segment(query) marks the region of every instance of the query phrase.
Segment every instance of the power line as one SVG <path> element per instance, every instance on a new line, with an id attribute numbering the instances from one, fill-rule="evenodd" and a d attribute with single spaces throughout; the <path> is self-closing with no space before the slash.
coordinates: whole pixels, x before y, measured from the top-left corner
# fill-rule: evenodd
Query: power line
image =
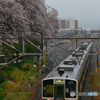
<path id="1" fill-rule="evenodd" d="M 34 87 L 35 87 L 39 77 L 42 71 L 42 67 L 41 70 L 39 72 L 37 79 L 36 79 L 34 84 L 32 88 L 31 89 L 30 93 L 27 99 L 28 99 Z M 25 95 L 25 94 L 24 93 L 24 95 Z"/>
<path id="2" fill-rule="evenodd" d="M 4 67 L 17 59 L 25 55 L 23 54 L 21 54 L 21 55 L 15 58 L 4 65 L 0 67 L 0 69 Z"/>
<path id="3" fill-rule="evenodd" d="M 35 74 L 27 81 L 20 87 L 13 93 L 7 98 L 3 100 L 6 100 L 12 96 L 14 94 L 23 86 L 29 82 L 30 80 L 33 81 L 31 79 L 38 74 L 38 72 L 41 72 L 42 70 L 42 69 L 39 71 Z M 36 79 L 36 81 L 37 81 L 37 80 Z M 26 93 L 25 92 L 25 94 L 26 94 Z M 22 96 L 23 96 L 23 95 L 22 94 Z"/>
<path id="4" fill-rule="evenodd" d="M 67 37 L 61 38 L 63 37 L 55 38 L 57 37 L 53 38 L 44 38 L 43 36 L 43 39 L 68 39 L 68 40 L 72 39 L 76 39 L 76 38 L 76 37 Z M 96 39 L 100 39 L 100 37 L 97 37 L 93 38 L 91 37 L 92 38 L 87 37 L 80 37 L 82 38 L 78 37 L 77 36 L 77 39 Z M 29 39 L 42 39 L 40 38 L 36 38 L 30 37 L 32 38 L 26 38 Z M 17 39 L 15 38 L 0 38 L 1 39 Z M 23 39 L 27 39 L 25 38 L 20 38 Z"/>
<path id="5" fill-rule="evenodd" d="M 21 80 L 15 88 L 3 99 L 6 100 L 6 99 L 17 87 L 18 86 L 22 83 L 27 76 L 31 73 L 34 68 L 32 68 L 28 74 L 22 79 L 24 80 Z"/>
<path id="6" fill-rule="evenodd" d="M 26 93 L 22 95 L 19 99 L 20 100 L 23 96 L 27 94 L 29 92 L 24 92 Z M 27 99 L 26 98 L 26 100 L 27 100 Z"/>
<path id="7" fill-rule="evenodd" d="M 14 61 L 16 59 L 15 57 Z M 11 62 L 11 61 L 10 60 L 10 62 Z M 9 63 L 8 62 L 8 64 L 9 64 Z M 1 68 L 1 67 L 0 66 L 0 68 Z"/>
<path id="8" fill-rule="evenodd" d="M 29 80 L 27 81 L 19 88 L 7 98 L 3 99 L 6 100 L 12 96 L 14 94 L 23 86 L 28 82 L 29 82 Z"/>
<path id="9" fill-rule="evenodd" d="M 2 40 L 0 40 L 0 41 L 13 49 L 19 52 L 21 52 L 21 51 L 17 49 L 13 46 L 7 43 Z"/>
<path id="10" fill-rule="evenodd" d="M 30 81 L 30 79 L 27 81 L 20 87 L 13 93 L 8 97 L 3 100 L 6 100 L 12 96 L 14 94 L 23 86 Z M 36 74 L 31 77 L 31 78 L 37 74 L 39 73 L 37 72 Z"/>
<path id="11" fill-rule="evenodd" d="M 29 41 L 29 43 L 37 48 L 45 54 L 48 55 L 48 53 L 43 51 L 44 50 L 42 50 L 37 46 L 27 39 L 25 39 L 28 43 Z"/>
<path id="12" fill-rule="evenodd" d="M 61 38 L 63 37 L 56 38 L 58 37 L 52 38 L 48 37 L 50 38 L 44 38 L 43 36 L 43 39 L 68 39 L 68 40 L 72 39 L 76 39 L 76 37 L 67 37 Z M 77 39 L 100 39 L 100 37 L 93 37 L 95 38 L 91 37 L 77 37 Z M 26 38 L 29 39 L 42 39 L 40 38 L 36 38 L 30 37 L 32 38 Z M 15 38 L 0 38 L 1 39 L 17 39 Z M 19 38 L 22 39 L 27 39 L 25 38 Z"/>
<path id="13" fill-rule="evenodd" d="M 22 92 L 21 90 L 21 92 L 17 94 L 17 96 L 12 100 L 16 100 L 16 99 Z M 25 91 L 25 88 L 24 89 Z"/>

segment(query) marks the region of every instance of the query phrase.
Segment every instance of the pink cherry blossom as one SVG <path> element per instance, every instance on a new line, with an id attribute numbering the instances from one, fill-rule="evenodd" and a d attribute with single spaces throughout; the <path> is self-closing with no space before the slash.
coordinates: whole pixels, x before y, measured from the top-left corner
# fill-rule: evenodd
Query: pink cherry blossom
<path id="1" fill-rule="evenodd" d="M 58 16 L 58 12 L 57 10 L 53 8 L 51 12 L 46 12 L 47 9 L 44 4 L 43 0 L 0 0 L 0 36 L 2 37 L 9 38 L 7 37 L 13 38 L 11 37 L 16 37 L 21 38 L 19 37 L 24 37 L 26 38 L 28 36 L 33 37 L 37 37 L 35 38 L 41 37 L 41 32 L 43 35 L 43 37 L 54 37 L 55 35 L 56 30 L 60 29 L 59 28 L 59 22 L 57 16 Z M 17 43 L 19 42 L 14 40 L 12 41 L 11 41 L 7 39 L 10 43 Z"/>

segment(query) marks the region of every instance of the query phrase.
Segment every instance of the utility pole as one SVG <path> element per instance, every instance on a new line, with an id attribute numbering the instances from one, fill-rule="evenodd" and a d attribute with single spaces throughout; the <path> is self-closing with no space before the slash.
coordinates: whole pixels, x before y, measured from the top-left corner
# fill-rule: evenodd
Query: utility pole
<path id="1" fill-rule="evenodd" d="M 76 31 L 76 49 L 77 47 L 77 29 Z"/>
<path id="2" fill-rule="evenodd" d="M 82 38 L 82 28 L 79 28 L 77 29 L 81 29 L 81 35 L 80 33 L 81 37 Z M 81 40 L 81 45 L 82 43 L 82 39 Z"/>
<path id="3" fill-rule="evenodd" d="M 48 39 L 46 39 L 46 51 L 48 54 Z"/>
<path id="4" fill-rule="evenodd" d="M 37 66 L 37 71 L 39 71 L 39 55 L 37 55 L 37 61 L 38 59 Z M 40 53 L 39 49 L 36 49 L 36 52 L 39 53 Z M 40 48 L 39 44 L 38 47 L 39 48 Z"/>
<path id="5" fill-rule="evenodd" d="M 80 28 L 81 30 L 81 39 L 82 37 L 82 28 Z M 82 38 L 81 40 L 81 45 L 82 43 Z"/>
<path id="6" fill-rule="evenodd" d="M 73 52 L 73 38 L 72 41 L 72 48 L 71 52 Z M 70 30 L 71 32 L 72 35 L 72 30 Z"/>
<path id="7" fill-rule="evenodd" d="M 41 33 L 41 50 L 43 51 L 43 33 Z M 43 65 L 43 52 L 40 53 L 42 53 L 42 67 Z"/>
<path id="8" fill-rule="evenodd" d="M 23 53 L 25 53 L 25 43 L 24 39 L 22 39 L 23 49 Z"/>
<path id="9" fill-rule="evenodd" d="M 97 67 L 98 69 L 98 46 L 99 48 L 98 43 L 98 38 L 97 41 Z M 97 73 L 97 69 L 96 70 Z"/>

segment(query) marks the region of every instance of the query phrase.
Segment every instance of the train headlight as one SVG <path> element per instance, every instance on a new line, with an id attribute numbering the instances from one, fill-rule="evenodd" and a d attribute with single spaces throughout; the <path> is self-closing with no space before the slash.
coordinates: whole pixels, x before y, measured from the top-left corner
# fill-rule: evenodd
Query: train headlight
<path id="1" fill-rule="evenodd" d="M 71 91 L 70 94 L 71 97 L 74 97 L 75 96 L 75 92 L 73 91 Z"/>

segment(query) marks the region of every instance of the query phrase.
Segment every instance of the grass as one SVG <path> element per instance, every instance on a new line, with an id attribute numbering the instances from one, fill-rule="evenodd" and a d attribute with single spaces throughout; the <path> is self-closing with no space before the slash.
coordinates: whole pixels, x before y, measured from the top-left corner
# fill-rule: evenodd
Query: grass
<path id="1" fill-rule="evenodd" d="M 30 60 L 26 60 L 21 64 L 27 64 L 27 63 L 31 64 L 35 64 L 33 63 L 33 59 L 28 59 Z"/>
<path id="2" fill-rule="evenodd" d="M 43 58 L 43 64 L 47 64 L 47 56 L 45 55 L 43 56 L 44 60 Z"/>
<path id="3" fill-rule="evenodd" d="M 0 100 L 4 100 L 3 99 L 9 92 L 13 90 L 16 85 L 28 74 L 33 67 L 34 63 L 33 64 L 33 59 L 31 59 L 23 61 L 21 64 L 10 64 L 8 68 L 4 68 L 1 70 L 0 71 Z M 2 46 L 2 49 L 0 53 L 2 54 L 9 55 L 9 54 L 12 55 L 15 53 L 18 54 L 18 52 L 17 52 L 13 49 L 9 47 L 4 44 L 3 43 L 1 47 L 0 45 L 1 48 Z M 27 42 L 25 42 L 25 52 L 34 52 L 32 53 L 36 52 L 36 48 Z M 34 68 L 32 71 L 25 79 L 22 83 L 22 84 L 27 80 L 28 80 L 37 72 L 37 68 Z M 13 46 L 21 51 L 22 51 L 22 40 L 17 40 L 20 42 L 17 44 L 13 44 Z M 37 40 L 33 39 L 31 40 L 34 44 L 39 45 L 39 42 Z M 9 57 L 8 61 L 14 59 L 12 58 L 16 58 L 12 56 L 10 57 Z M 31 82 L 33 82 L 30 84 L 34 84 L 34 79 L 35 81 L 36 77 L 34 77 Z M 5 60 L 1 58 L 0 57 L 0 62 L 5 62 Z M 26 93 L 26 95 L 20 100 L 25 100 L 25 99 L 27 95 Z M 22 65 L 25 68 L 23 69 L 22 70 Z M 39 62 L 39 65 L 41 65 L 41 62 Z M 12 100 L 12 98 L 8 99 L 11 100 Z M 24 93 L 23 91 L 21 95 Z M 18 88 L 20 85 L 17 87 Z M 8 82 L 9 81 L 11 82 Z"/>
<path id="4" fill-rule="evenodd" d="M 2 94 L 0 94 L 0 100 L 3 100 L 5 96 Z"/>
<path id="5" fill-rule="evenodd" d="M 17 92 L 16 94 L 15 92 L 15 96 L 14 94 L 10 99 L 10 100 L 14 100 L 12 99 L 16 100 L 20 99 L 21 100 L 26 100 L 27 97 L 29 93 L 27 92 Z M 24 94 L 25 94 L 25 95 L 24 96 Z M 14 99 L 14 98 L 15 98 L 16 99 Z"/>
<path id="6" fill-rule="evenodd" d="M 7 81 L 4 81 L 4 82 L 0 84 L 0 92 L 3 91 L 3 90 L 7 84 Z"/>
<path id="7" fill-rule="evenodd" d="M 96 71 L 98 72 L 94 71 L 90 73 L 93 74 L 100 73 L 100 71 Z"/>
<path id="8" fill-rule="evenodd" d="M 4 97 L 14 89 L 21 80 L 22 80 L 24 81 L 20 84 L 23 84 L 28 80 L 37 72 L 37 68 L 34 68 L 30 74 L 23 80 L 23 79 L 30 71 L 33 67 L 34 63 L 33 58 L 32 59 L 26 60 L 22 62 L 20 63 L 22 64 L 15 64 L 9 65 L 9 67 L 4 69 L 0 71 L 0 73 L 3 72 L 3 79 L 5 76 L 5 78 L 4 82 L 0 83 L 0 100 L 3 100 Z M 2 52 L 2 54 L 9 55 L 9 54 L 13 55 L 14 53 L 18 54 L 19 53 L 14 51 L 16 50 L 13 50 L 13 49 L 9 47 L 4 44 L 3 43 L 2 49 L 3 47 Z M 17 92 L 12 96 L 11 95 L 11 99 L 10 97 L 9 100 L 13 100 L 19 93 L 21 94 L 14 100 L 18 100 L 25 92 L 27 94 L 25 95 L 21 98 L 21 100 L 25 100 L 27 97 L 29 93 L 27 93 L 24 91 L 20 92 L 22 93 L 19 92 L 22 90 L 20 90 Z M 36 48 L 31 45 L 30 44 L 26 42 L 25 45 L 25 52 L 35 52 L 36 50 Z M 22 51 L 22 41 L 20 40 L 19 39 L 20 43 L 18 44 L 13 44 L 16 48 Z M 30 84 L 33 85 L 37 76 L 36 76 L 32 78 Z M 46 64 L 47 56 L 44 55 L 43 63 Z M 31 41 L 37 45 L 40 44 L 37 41 L 33 40 Z M 39 77 L 39 79 L 42 79 L 44 75 L 45 74 L 41 74 Z M 41 61 L 39 61 L 39 68 L 43 67 L 41 65 Z M 22 85 L 20 85 L 15 89 L 17 89 Z M 24 90 L 27 90 L 27 86 L 26 84 L 26 89 Z M 13 58 L 9 58 L 9 60 L 14 58 L 12 57 Z M 1 61 L 3 60 L 1 59 L 0 59 Z M 28 49 L 31 48 L 30 50 Z M 33 89 L 36 90 L 38 89 Z M 36 92 L 35 90 L 34 92 Z"/>
<path id="9" fill-rule="evenodd" d="M 30 99 L 28 100 L 30 100 L 35 97 L 36 93 L 38 89 L 41 84 L 41 81 L 43 80 L 39 79 L 37 83 L 32 92 L 32 95 Z"/>
<path id="10" fill-rule="evenodd" d="M 27 77 L 25 78 L 25 80 L 23 80 L 23 78 L 26 76 L 29 71 L 23 71 L 18 69 L 18 68 L 16 68 L 10 72 L 10 74 L 12 78 L 11 78 L 11 80 L 9 79 L 9 81 L 11 81 L 12 83 L 9 82 L 6 82 L 6 84 L 3 85 L 3 83 L 1 84 L 3 86 L 0 88 L 1 92 L 3 95 L 6 95 L 11 91 L 17 86 L 17 84 L 19 84 L 19 83 L 22 79 L 23 81 L 22 84 L 23 84 L 28 80 L 35 74 L 35 72 L 31 72 L 31 74 L 28 75 Z M 31 81 L 32 83 L 29 84 L 34 84 L 34 80 L 35 80 L 35 78 L 32 78 L 32 81 Z M 16 88 L 16 91 L 21 86 L 21 84 Z M 21 100 L 25 100 L 24 97 Z M 27 87 L 27 85 L 25 85 Z M 21 91 L 20 90 L 18 92 Z M 12 100 L 11 98 L 10 100 Z M 15 96 L 15 94 L 14 95 Z M 35 69 L 36 70 L 36 69 Z M 4 82 L 5 83 L 5 82 Z M 27 90 L 27 89 L 26 89 Z M 26 95 L 25 95 L 26 96 Z M 12 97 L 11 97 L 12 98 Z"/>
<path id="11" fill-rule="evenodd" d="M 0 100 L 3 100 L 5 96 L 6 95 L 2 94 L 3 90 L 4 90 L 6 85 L 7 85 L 7 81 L 4 81 L 4 82 L 0 84 Z"/>
<path id="12" fill-rule="evenodd" d="M 34 63 L 33 64 L 33 59 L 28 59 L 30 60 L 27 60 L 18 65 L 9 66 L 9 68 L 5 70 L 5 76 L 7 77 L 6 80 L 6 81 L 5 81 L 1 84 L 0 85 L 0 89 L 1 97 L 2 99 L 1 100 L 5 97 L 8 93 L 14 89 L 21 80 L 23 80 L 23 79 L 29 72 L 33 67 Z M 34 68 L 32 71 L 25 79 L 22 83 L 23 84 L 28 80 L 37 72 L 37 68 Z M 33 77 L 31 80 L 30 85 L 33 85 L 35 81 L 36 77 Z M 8 99 L 11 100 L 16 97 L 16 95 L 21 91 L 20 89 L 17 93 L 10 97 L 12 98 Z M 25 99 L 28 95 L 30 93 L 28 93 L 24 96 L 23 96 L 21 100 L 25 100 Z M 45 64 L 46 64 L 47 56 L 44 55 L 44 61 L 43 59 L 44 63 Z M 39 79 L 42 79 L 44 75 L 45 74 L 41 74 L 39 77 Z M 23 93 L 24 94 L 26 92 L 22 91 L 18 97 L 21 97 Z M 26 67 L 28 67 L 27 70 L 23 70 L 22 66 L 23 68 L 23 66 Z M 38 88 L 35 87 L 34 91 L 35 89 L 34 94 L 35 94 Z M 41 61 L 39 61 L 39 65 L 40 67 L 38 68 L 41 68 Z M 22 85 L 20 85 L 15 89 L 17 89 Z M 13 82 L 12 83 L 8 82 L 9 81 Z M 19 98 L 15 99 L 15 100 L 19 100 L 17 99 Z M 40 84 L 39 82 L 38 87 Z"/>
<path id="13" fill-rule="evenodd" d="M 90 91 L 95 91 L 99 93 L 100 93 L 100 68 L 97 69 L 97 73 L 96 75 L 96 71 L 91 72 L 90 77 L 88 78 L 90 85 Z M 100 100 L 100 95 L 96 96 L 98 97 L 94 97 L 94 100 Z"/>
<path id="14" fill-rule="evenodd" d="M 96 80 L 95 82 L 95 86 L 100 86 L 100 80 Z"/>

